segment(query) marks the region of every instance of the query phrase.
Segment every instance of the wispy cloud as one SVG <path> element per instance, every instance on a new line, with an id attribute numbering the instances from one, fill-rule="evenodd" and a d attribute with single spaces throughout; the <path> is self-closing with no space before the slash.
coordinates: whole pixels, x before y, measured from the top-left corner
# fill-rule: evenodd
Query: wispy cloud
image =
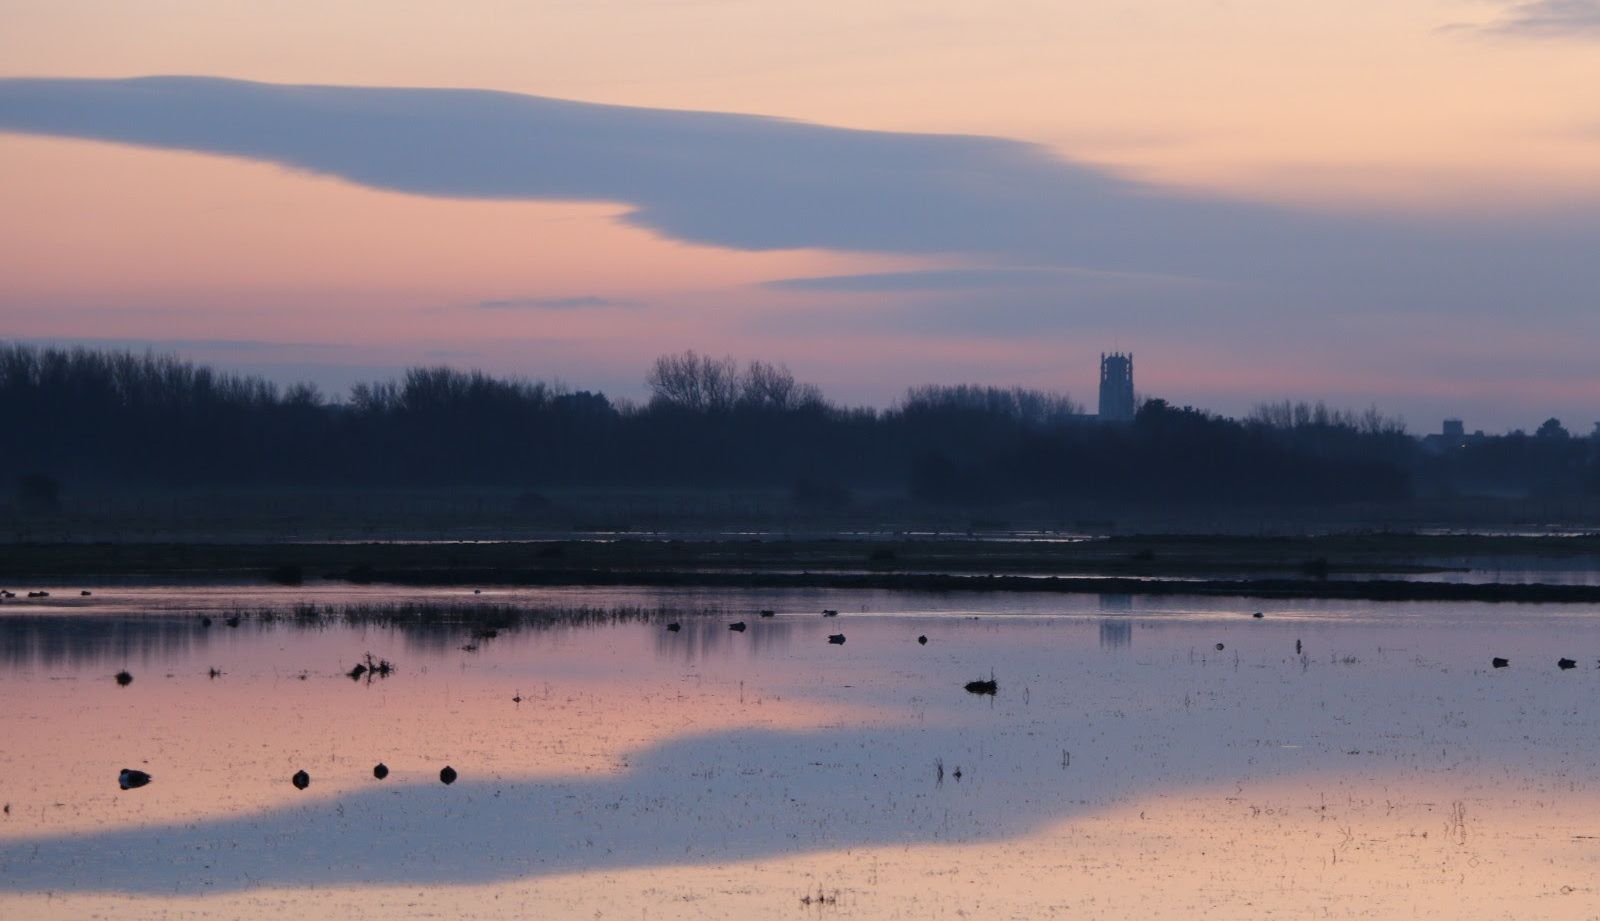
<path id="1" fill-rule="evenodd" d="M 1508 36 L 1547 39 L 1576 38 L 1600 39 L 1600 0 L 1525 0 L 1512 4 L 1503 16 L 1481 27 L 1481 31 Z"/>
<path id="2" fill-rule="evenodd" d="M 300 342 L 237 339 L 139 338 L 45 337 L 24 337 L 11 340 L 32 345 L 52 347 L 166 352 L 255 353 L 282 351 L 312 351 L 335 352 L 347 349 L 348 345 L 337 343 Z"/>
<path id="3" fill-rule="evenodd" d="M 777 279 L 761 283 L 761 287 L 778 290 L 851 293 L 922 292 L 944 292 L 1053 287 L 1087 283 L 1161 284 L 1213 284 L 1204 279 L 1143 273 L 1115 272 L 1069 268 L 1003 267 L 937 269 Z"/>
<path id="4" fill-rule="evenodd" d="M 570 296 L 568 297 L 529 297 L 483 300 L 471 305 L 475 308 L 493 310 L 571 310 L 591 308 L 630 307 L 641 306 L 635 301 L 594 296 Z"/>

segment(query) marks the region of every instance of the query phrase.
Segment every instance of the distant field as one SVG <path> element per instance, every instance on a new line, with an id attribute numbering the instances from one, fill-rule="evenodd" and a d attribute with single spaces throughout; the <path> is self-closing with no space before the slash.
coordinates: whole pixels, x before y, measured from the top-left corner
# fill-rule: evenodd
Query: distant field
<path id="1" fill-rule="evenodd" d="M 1047 502 L 986 506 L 943 505 L 913 502 L 897 489 L 854 488 L 835 503 L 818 504 L 779 487 L 652 489 L 412 489 L 400 490 L 194 489 L 133 492 L 102 488 L 67 488 L 55 511 L 26 513 L 0 498 L 0 543 L 73 541 L 238 543 L 333 540 L 462 539 L 539 539 L 620 536 L 815 538 L 839 535 L 890 537 L 933 534 L 976 537 L 1165 534 L 1279 535 L 1454 531 L 1514 534 L 1600 533 L 1600 499 L 1475 498 L 1334 507 Z"/>
<path id="2" fill-rule="evenodd" d="M 1600 535 L 1547 537 L 1392 533 L 1297 538 L 1220 536 L 1144 535 L 1062 540 L 824 538 L 796 540 L 751 537 L 737 540 L 624 539 L 481 542 L 323 542 L 243 543 L 42 542 L 11 544 L 0 557 L 0 578 L 19 592 L 25 585 L 135 579 L 300 583 L 322 580 L 420 585 L 628 585 L 1001 591 L 1399 600 L 1546 601 L 1600 603 L 1600 584 L 1581 579 L 1495 578 L 1496 573 L 1554 566 L 1579 573 L 1600 570 Z M 1487 570 L 1484 579 L 1428 580 L 1426 575 Z"/>

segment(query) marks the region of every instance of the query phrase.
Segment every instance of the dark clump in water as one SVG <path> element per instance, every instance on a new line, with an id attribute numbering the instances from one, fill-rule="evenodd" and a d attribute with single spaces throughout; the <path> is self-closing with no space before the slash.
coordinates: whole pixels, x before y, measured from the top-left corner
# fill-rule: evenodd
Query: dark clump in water
<path id="1" fill-rule="evenodd" d="M 681 624 L 675 622 L 666 624 L 666 629 L 670 632 L 679 632 L 681 629 Z"/>
<path id="2" fill-rule="evenodd" d="M 447 765 L 440 771 L 439 776 L 441 782 L 446 785 L 453 784 L 459 776 L 453 767 Z"/>
<path id="3" fill-rule="evenodd" d="M 998 682 L 992 677 L 989 679 L 982 679 L 969 682 L 965 685 L 965 690 L 971 693 L 979 695 L 996 695 L 998 690 Z"/>
<path id="4" fill-rule="evenodd" d="M 1264 619 L 1264 613 L 1259 611 L 1253 614 L 1252 617 L 1255 619 Z"/>
<path id="5" fill-rule="evenodd" d="M 1219 642 L 1215 644 L 1215 649 L 1218 651 L 1222 651 L 1225 649 L 1225 645 Z"/>
<path id="6" fill-rule="evenodd" d="M 134 680 L 132 675 L 128 671 L 124 670 L 118 672 L 115 676 L 116 683 L 120 686 L 126 687 Z"/>
<path id="7" fill-rule="evenodd" d="M 846 638 L 844 634 L 833 634 L 828 636 L 828 643 L 835 645 L 842 645 L 846 642 Z"/>
<path id="8" fill-rule="evenodd" d="M 834 609 L 824 609 L 822 612 L 822 616 L 827 617 L 834 617 L 838 616 L 838 611 Z"/>
<path id="9" fill-rule="evenodd" d="M 209 679 L 215 679 L 223 675 L 222 671 L 214 667 L 211 667 L 208 672 Z"/>
<path id="10" fill-rule="evenodd" d="M 145 786 L 152 780 L 151 775 L 140 770 L 124 768 L 120 771 L 118 781 L 120 789 L 125 790 L 133 789 Z"/>
<path id="11" fill-rule="evenodd" d="M 1500 657 L 1496 657 L 1492 659 L 1492 667 L 1498 669 L 1508 667 L 1510 661 L 1506 658 Z"/>
<path id="12" fill-rule="evenodd" d="M 200 621 L 202 628 L 208 628 L 212 626 L 213 622 L 212 618 L 208 616 L 202 615 Z"/>
<path id="13" fill-rule="evenodd" d="M 919 635 L 917 642 L 921 645 L 925 645 L 928 643 L 928 639 L 926 635 Z"/>
<path id="14" fill-rule="evenodd" d="M 225 624 L 231 628 L 236 628 L 240 625 L 241 617 L 237 615 L 226 618 Z"/>
<path id="15" fill-rule="evenodd" d="M 304 770 L 299 770 L 292 776 L 291 781 L 294 787 L 300 790 L 306 790 L 310 783 L 310 775 Z"/>
<path id="16" fill-rule="evenodd" d="M 373 769 L 373 775 L 376 779 L 381 780 L 385 779 L 389 774 L 389 769 L 386 764 L 379 762 Z"/>
<path id="17" fill-rule="evenodd" d="M 729 630 L 737 632 L 743 632 L 747 629 L 747 625 L 743 621 L 739 622 L 736 622 L 729 625 Z"/>
<path id="18" fill-rule="evenodd" d="M 758 612 L 760 617 L 768 618 L 771 617 L 775 617 L 775 611 L 770 609 L 763 609 Z"/>
<path id="19" fill-rule="evenodd" d="M 1569 670 L 1576 667 L 1576 661 L 1569 658 L 1562 658 L 1558 660 L 1558 667 L 1563 670 Z"/>
<path id="20" fill-rule="evenodd" d="M 364 675 L 369 683 L 375 678 L 385 678 L 394 672 L 394 666 L 388 660 L 375 658 L 370 652 L 365 655 L 365 661 L 357 663 L 346 675 L 353 681 L 359 681 Z"/>

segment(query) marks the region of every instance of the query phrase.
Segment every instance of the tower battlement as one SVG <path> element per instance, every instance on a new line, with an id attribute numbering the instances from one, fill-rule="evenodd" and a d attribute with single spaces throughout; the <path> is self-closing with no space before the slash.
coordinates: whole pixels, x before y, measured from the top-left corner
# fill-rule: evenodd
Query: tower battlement
<path id="1" fill-rule="evenodd" d="M 1115 352 L 1108 354 L 1102 352 L 1098 415 L 1101 421 L 1130 422 L 1134 419 L 1135 405 L 1133 378 L 1133 354 Z"/>

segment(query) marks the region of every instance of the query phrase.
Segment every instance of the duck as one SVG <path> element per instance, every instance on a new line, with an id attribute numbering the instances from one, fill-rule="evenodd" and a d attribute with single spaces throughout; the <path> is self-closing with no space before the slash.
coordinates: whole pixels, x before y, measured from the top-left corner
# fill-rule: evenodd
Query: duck
<path id="1" fill-rule="evenodd" d="M 835 645 L 842 645 L 846 642 L 846 638 L 844 634 L 833 634 L 828 636 L 828 643 Z"/>
<path id="2" fill-rule="evenodd" d="M 141 770 L 124 768 L 119 773 L 118 782 L 120 789 L 127 790 L 142 787 L 150 783 L 153 776 Z"/>
<path id="3" fill-rule="evenodd" d="M 446 785 L 454 784 L 458 776 L 457 771 L 448 765 L 441 769 L 439 776 L 441 782 Z"/>
<path id="4" fill-rule="evenodd" d="M 291 782 L 294 787 L 300 790 L 304 790 L 308 788 L 311 779 L 308 773 L 303 769 L 296 772 L 291 778 Z"/>
<path id="5" fill-rule="evenodd" d="M 381 762 L 373 767 L 373 775 L 376 779 L 381 780 L 385 779 L 389 774 L 389 769 L 386 764 Z"/>

